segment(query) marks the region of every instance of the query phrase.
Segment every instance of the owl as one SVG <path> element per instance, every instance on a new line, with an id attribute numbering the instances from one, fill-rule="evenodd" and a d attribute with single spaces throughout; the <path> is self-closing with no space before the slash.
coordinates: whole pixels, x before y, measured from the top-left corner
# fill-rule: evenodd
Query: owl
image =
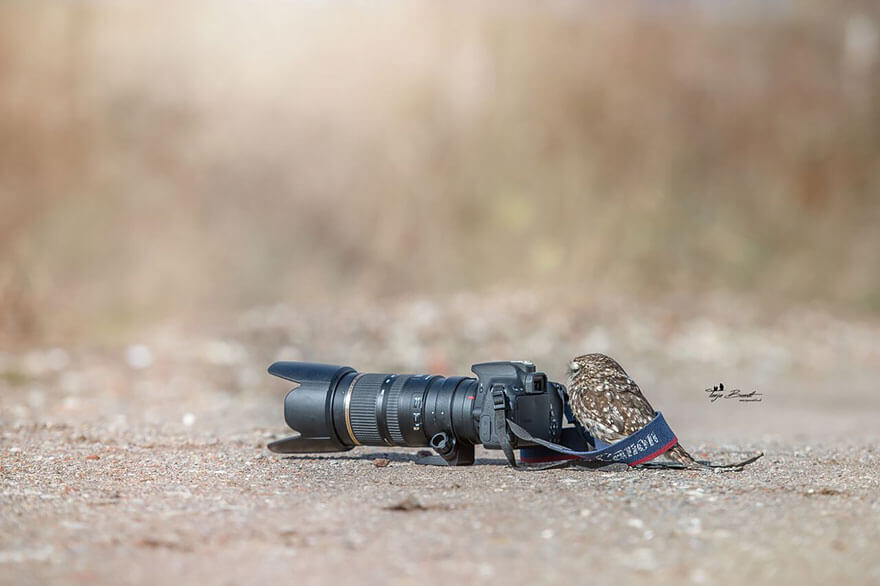
<path id="1" fill-rule="evenodd" d="M 613 443 L 637 431 L 652 421 L 655 411 L 636 384 L 615 360 L 606 355 L 597 353 L 580 356 L 569 362 L 568 391 L 572 412 L 581 424 L 595 437 L 606 443 Z M 694 459 L 677 443 L 665 455 L 688 468 L 707 468 Z"/>

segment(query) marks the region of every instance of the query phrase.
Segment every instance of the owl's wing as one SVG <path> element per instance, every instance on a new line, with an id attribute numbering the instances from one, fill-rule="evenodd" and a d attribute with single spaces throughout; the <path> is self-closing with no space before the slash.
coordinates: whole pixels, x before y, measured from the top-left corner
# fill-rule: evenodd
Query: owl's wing
<path id="1" fill-rule="evenodd" d="M 619 392 L 618 405 L 618 410 L 622 415 L 624 422 L 624 433 L 628 435 L 637 431 L 649 423 L 655 415 L 655 411 L 636 383 L 627 378 L 625 383 L 621 383 Z"/>
<path id="2" fill-rule="evenodd" d="M 571 404 L 573 412 L 582 424 L 603 441 L 615 441 L 633 433 L 648 424 L 654 416 L 654 410 L 642 393 L 638 385 L 623 372 L 619 371 L 610 372 L 606 369 L 596 369 L 584 373 L 574 381 Z"/>

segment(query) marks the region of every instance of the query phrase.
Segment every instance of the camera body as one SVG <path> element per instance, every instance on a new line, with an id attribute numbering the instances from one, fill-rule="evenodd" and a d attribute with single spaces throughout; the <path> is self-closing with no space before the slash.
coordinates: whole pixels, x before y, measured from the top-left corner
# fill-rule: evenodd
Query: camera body
<path id="1" fill-rule="evenodd" d="M 501 449 L 499 432 L 506 434 L 506 430 L 496 430 L 494 414 L 497 398 L 501 393 L 506 403 L 506 417 L 514 421 L 534 436 L 554 443 L 558 442 L 562 427 L 564 412 L 564 386 L 548 380 L 546 374 L 536 371 L 534 363 L 522 361 L 504 361 L 474 364 L 471 371 L 477 376 L 478 386 L 476 400 L 480 405 L 478 414 L 480 442 L 488 449 Z M 522 447 L 515 437 L 510 437 L 513 448 Z"/>
<path id="2" fill-rule="evenodd" d="M 565 402 L 565 386 L 551 381 L 530 362 L 503 361 L 476 364 L 471 367 L 476 377 L 362 373 L 346 366 L 296 362 L 276 362 L 269 367 L 269 373 L 297 383 L 284 399 L 285 422 L 300 435 L 273 442 L 267 447 L 278 453 L 345 452 L 357 445 L 417 447 L 430 446 L 450 465 L 468 465 L 474 462 L 474 445 L 482 444 L 489 449 L 510 449 L 535 445 L 509 434 L 506 421 L 514 422 L 536 439 L 557 443 L 562 430 Z"/>

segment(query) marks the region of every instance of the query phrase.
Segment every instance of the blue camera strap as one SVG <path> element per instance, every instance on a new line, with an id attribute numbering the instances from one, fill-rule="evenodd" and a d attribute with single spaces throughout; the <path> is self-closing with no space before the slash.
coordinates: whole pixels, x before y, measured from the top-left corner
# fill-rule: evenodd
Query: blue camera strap
<path id="1" fill-rule="evenodd" d="M 520 458 L 523 463 L 536 464 L 569 460 L 579 460 L 603 465 L 619 463 L 635 466 L 656 458 L 673 447 L 679 441 L 659 411 L 653 420 L 638 431 L 612 444 L 604 444 L 596 439 L 596 449 L 584 450 L 586 446 L 583 437 L 576 428 L 565 428 L 561 436 L 561 444 L 556 444 L 533 436 L 526 430 L 511 420 L 507 419 L 509 430 L 518 438 L 538 445 L 520 449 Z"/>
<path id="2" fill-rule="evenodd" d="M 612 444 L 606 444 L 591 436 L 575 419 L 568 408 L 566 397 L 562 395 L 566 410 L 567 419 L 575 426 L 561 429 L 559 444 L 535 437 L 515 422 L 507 418 L 508 404 L 504 392 L 493 390 L 494 427 L 498 434 L 499 444 L 511 466 L 520 469 L 539 470 L 569 466 L 579 466 L 591 468 L 603 468 L 611 466 L 636 466 L 647 463 L 671 449 L 678 443 L 678 439 L 665 420 L 661 412 L 656 412 L 651 422 L 632 434 Z M 734 464 L 699 463 L 705 468 L 738 470 L 762 457 L 763 453 L 759 452 L 745 460 Z M 514 452 L 516 441 L 511 436 L 533 445 L 520 448 L 520 461 L 528 466 L 518 466 Z"/>

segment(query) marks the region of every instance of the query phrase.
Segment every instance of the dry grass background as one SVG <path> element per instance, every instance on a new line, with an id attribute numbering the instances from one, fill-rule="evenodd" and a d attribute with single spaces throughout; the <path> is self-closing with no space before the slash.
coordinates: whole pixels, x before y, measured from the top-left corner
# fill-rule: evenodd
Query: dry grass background
<path id="1" fill-rule="evenodd" d="M 159 320 L 224 319 L 225 311 L 280 301 L 294 303 L 512 288 L 594 297 L 620 294 L 648 300 L 659 295 L 728 291 L 757 305 L 813 302 L 856 315 L 880 311 L 880 12 L 870 3 L 649 3 L 611 7 L 595 4 L 460 3 L 158 2 L 144 3 L 7 1 L 0 4 L 0 338 L 7 343 L 80 337 L 97 339 Z"/>

